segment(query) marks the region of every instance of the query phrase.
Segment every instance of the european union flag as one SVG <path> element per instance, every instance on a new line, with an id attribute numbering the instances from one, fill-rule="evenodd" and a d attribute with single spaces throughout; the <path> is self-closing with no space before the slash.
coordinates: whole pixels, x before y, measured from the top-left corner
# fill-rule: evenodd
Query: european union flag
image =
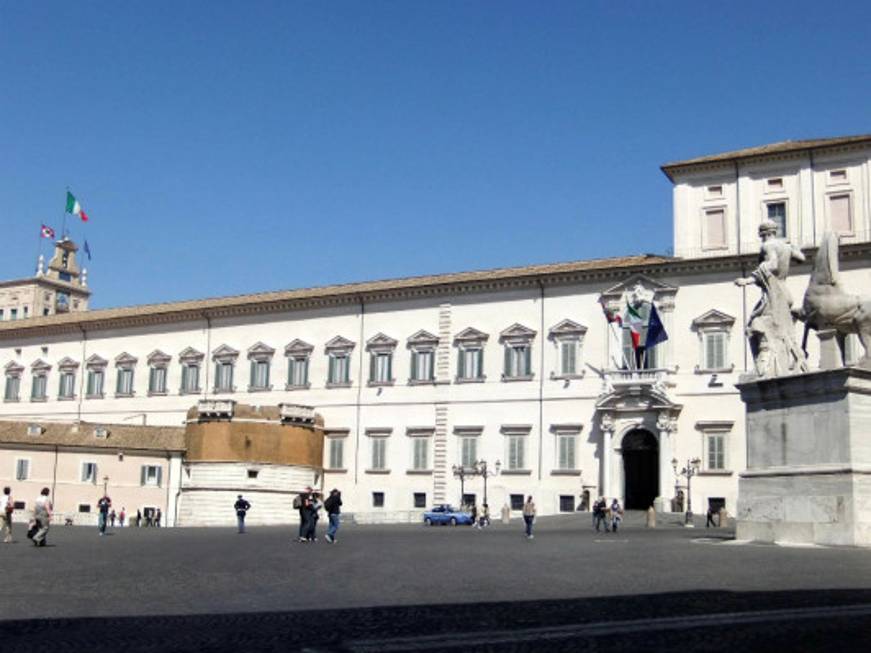
<path id="1" fill-rule="evenodd" d="M 651 302 L 651 307 L 645 343 L 645 347 L 648 351 L 652 347 L 669 339 L 659 316 L 656 307 Z"/>
<path id="2" fill-rule="evenodd" d="M 85 240 L 84 243 L 83 249 L 84 253 L 87 255 L 89 262 L 91 259 L 91 253 L 87 240 Z"/>

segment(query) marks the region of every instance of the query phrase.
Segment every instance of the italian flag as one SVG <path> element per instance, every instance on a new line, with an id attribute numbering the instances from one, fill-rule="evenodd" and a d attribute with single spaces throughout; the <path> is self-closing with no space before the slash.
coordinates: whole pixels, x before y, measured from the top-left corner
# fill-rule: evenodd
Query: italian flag
<path id="1" fill-rule="evenodd" d="M 636 350 L 639 348 L 642 329 L 646 326 L 645 319 L 638 310 L 629 304 L 626 311 L 626 321 L 628 324 L 632 341 L 633 349 Z"/>
<path id="2" fill-rule="evenodd" d="M 87 222 L 89 218 L 74 195 L 68 191 L 66 201 L 66 212 L 80 217 L 83 222 Z"/>

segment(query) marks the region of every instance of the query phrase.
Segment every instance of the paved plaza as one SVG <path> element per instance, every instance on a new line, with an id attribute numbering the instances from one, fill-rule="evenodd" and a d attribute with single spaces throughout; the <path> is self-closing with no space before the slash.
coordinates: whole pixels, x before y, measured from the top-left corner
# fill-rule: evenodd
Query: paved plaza
<path id="1" fill-rule="evenodd" d="M 791 650 L 855 650 L 871 627 L 871 550 L 797 547 L 735 543 L 732 529 L 681 528 L 676 518 L 661 520 L 657 530 L 645 530 L 641 514 L 632 515 L 618 534 L 594 533 L 587 514 L 539 519 L 534 540 L 524 538 L 520 521 L 479 531 L 466 527 L 344 525 L 339 543 L 295 544 L 293 528 L 253 528 L 244 536 L 227 529 L 116 529 L 103 538 L 87 527 L 54 527 L 50 534 L 50 547 L 32 548 L 19 525 L 16 544 L 0 547 L 3 578 L 0 611 L 1 650 L 183 651 L 255 650 L 365 651 L 414 650 L 671 650 L 680 645 L 716 650 L 750 650 L 776 646 L 788 636 Z"/>

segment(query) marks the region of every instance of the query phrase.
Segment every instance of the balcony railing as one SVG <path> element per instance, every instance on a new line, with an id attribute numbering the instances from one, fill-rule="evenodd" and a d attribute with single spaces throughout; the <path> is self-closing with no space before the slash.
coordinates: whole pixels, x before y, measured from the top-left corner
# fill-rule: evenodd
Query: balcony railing
<path id="1" fill-rule="evenodd" d="M 315 411 L 313 407 L 304 405 L 285 403 L 279 404 L 281 420 L 287 423 L 310 425 L 314 424 L 315 418 Z"/>

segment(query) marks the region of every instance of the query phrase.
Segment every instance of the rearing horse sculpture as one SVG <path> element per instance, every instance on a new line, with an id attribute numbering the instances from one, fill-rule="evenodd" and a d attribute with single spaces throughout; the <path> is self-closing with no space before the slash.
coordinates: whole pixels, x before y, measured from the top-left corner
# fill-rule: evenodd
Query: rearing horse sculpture
<path id="1" fill-rule="evenodd" d="M 837 333 L 843 359 L 843 344 L 845 335 L 856 333 L 865 351 L 864 357 L 858 362 L 859 366 L 871 368 L 871 311 L 871 296 L 863 296 L 848 294 L 840 283 L 838 256 L 838 235 L 828 230 L 823 236 L 815 261 L 809 284 L 804 297 L 802 308 L 798 312 L 797 317 L 806 323 L 806 327 L 818 330 L 834 329 Z"/>

